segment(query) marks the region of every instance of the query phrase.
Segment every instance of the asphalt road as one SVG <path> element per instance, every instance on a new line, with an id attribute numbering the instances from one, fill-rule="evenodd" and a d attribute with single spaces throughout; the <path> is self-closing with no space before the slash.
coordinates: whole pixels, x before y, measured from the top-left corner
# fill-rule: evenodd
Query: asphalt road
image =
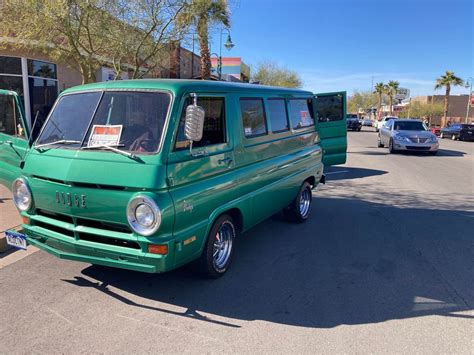
<path id="1" fill-rule="evenodd" d="M 291 225 L 274 216 L 241 237 L 232 267 L 225 277 L 214 281 L 197 279 L 186 267 L 164 275 L 149 275 L 60 260 L 40 251 L 0 269 L 0 353 L 116 352 L 213 353 L 444 353 L 469 354 L 474 348 L 474 199 L 474 143 L 442 141 L 439 156 L 407 155 L 389 155 L 387 149 L 376 147 L 376 133 L 365 131 L 349 133 L 348 163 L 344 166 L 329 168 L 328 183 L 314 191 L 312 218 L 304 225 Z"/>

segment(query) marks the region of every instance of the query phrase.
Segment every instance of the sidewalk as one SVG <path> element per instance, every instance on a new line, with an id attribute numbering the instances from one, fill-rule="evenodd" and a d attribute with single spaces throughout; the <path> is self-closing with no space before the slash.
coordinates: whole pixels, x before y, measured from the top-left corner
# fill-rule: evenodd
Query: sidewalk
<path id="1" fill-rule="evenodd" d="M 0 253 L 5 252 L 8 248 L 5 237 L 4 231 L 18 226 L 21 224 L 21 219 L 19 214 L 13 202 L 11 192 L 4 186 L 0 184 Z"/>

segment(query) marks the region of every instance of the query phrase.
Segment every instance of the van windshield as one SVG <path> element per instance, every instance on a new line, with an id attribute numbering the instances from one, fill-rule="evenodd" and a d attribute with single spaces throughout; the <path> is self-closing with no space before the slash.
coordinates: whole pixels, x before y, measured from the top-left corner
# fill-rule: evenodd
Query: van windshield
<path id="1" fill-rule="evenodd" d="M 150 153 L 158 150 L 171 98 L 169 94 L 156 92 L 105 91 L 107 92 L 90 92 L 66 95 L 60 98 L 56 106 L 47 121 L 35 145 L 43 145 L 58 142 L 68 141 L 67 148 L 98 147 L 105 145 L 112 146 L 124 151 Z"/>

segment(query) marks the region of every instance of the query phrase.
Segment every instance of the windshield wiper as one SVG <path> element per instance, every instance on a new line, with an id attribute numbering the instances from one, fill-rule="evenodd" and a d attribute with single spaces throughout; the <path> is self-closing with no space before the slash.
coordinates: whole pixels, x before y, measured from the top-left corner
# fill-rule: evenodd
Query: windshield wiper
<path id="1" fill-rule="evenodd" d="M 48 146 L 60 144 L 64 145 L 75 144 L 80 144 L 81 142 L 82 141 L 72 140 L 68 140 L 63 139 L 59 140 L 47 143 L 36 145 L 33 147 L 36 149 L 42 148 Z"/>
<path id="2" fill-rule="evenodd" d="M 128 157 L 135 160 L 137 159 L 137 156 L 132 153 L 126 152 L 109 145 L 100 145 L 98 146 L 86 146 L 81 148 L 81 150 L 101 149 L 104 149 L 109 150 L 114 152 Z"/>

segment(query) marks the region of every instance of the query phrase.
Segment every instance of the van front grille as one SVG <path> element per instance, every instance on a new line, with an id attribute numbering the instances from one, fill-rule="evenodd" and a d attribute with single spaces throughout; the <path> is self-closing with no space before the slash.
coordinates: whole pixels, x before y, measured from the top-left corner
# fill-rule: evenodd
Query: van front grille
<path id="1" fill-rule="evenodd" d="M 112 245 L 132 249 L 141 249 L 140 245 L 137 241 L 131 230 L 128 226 L 116 223 L 91 220 L 84 218 L 78 218 L 42 209 L 38 209 L 35 215 L 31 215 L 32 225 L 69 237 L 79 240 L 83 240 L 100 244 Z M 110 235 L 112 233 L 119 233 L 119 238 Z M 90 231 L 85 229 L 90 227 Z"/>

